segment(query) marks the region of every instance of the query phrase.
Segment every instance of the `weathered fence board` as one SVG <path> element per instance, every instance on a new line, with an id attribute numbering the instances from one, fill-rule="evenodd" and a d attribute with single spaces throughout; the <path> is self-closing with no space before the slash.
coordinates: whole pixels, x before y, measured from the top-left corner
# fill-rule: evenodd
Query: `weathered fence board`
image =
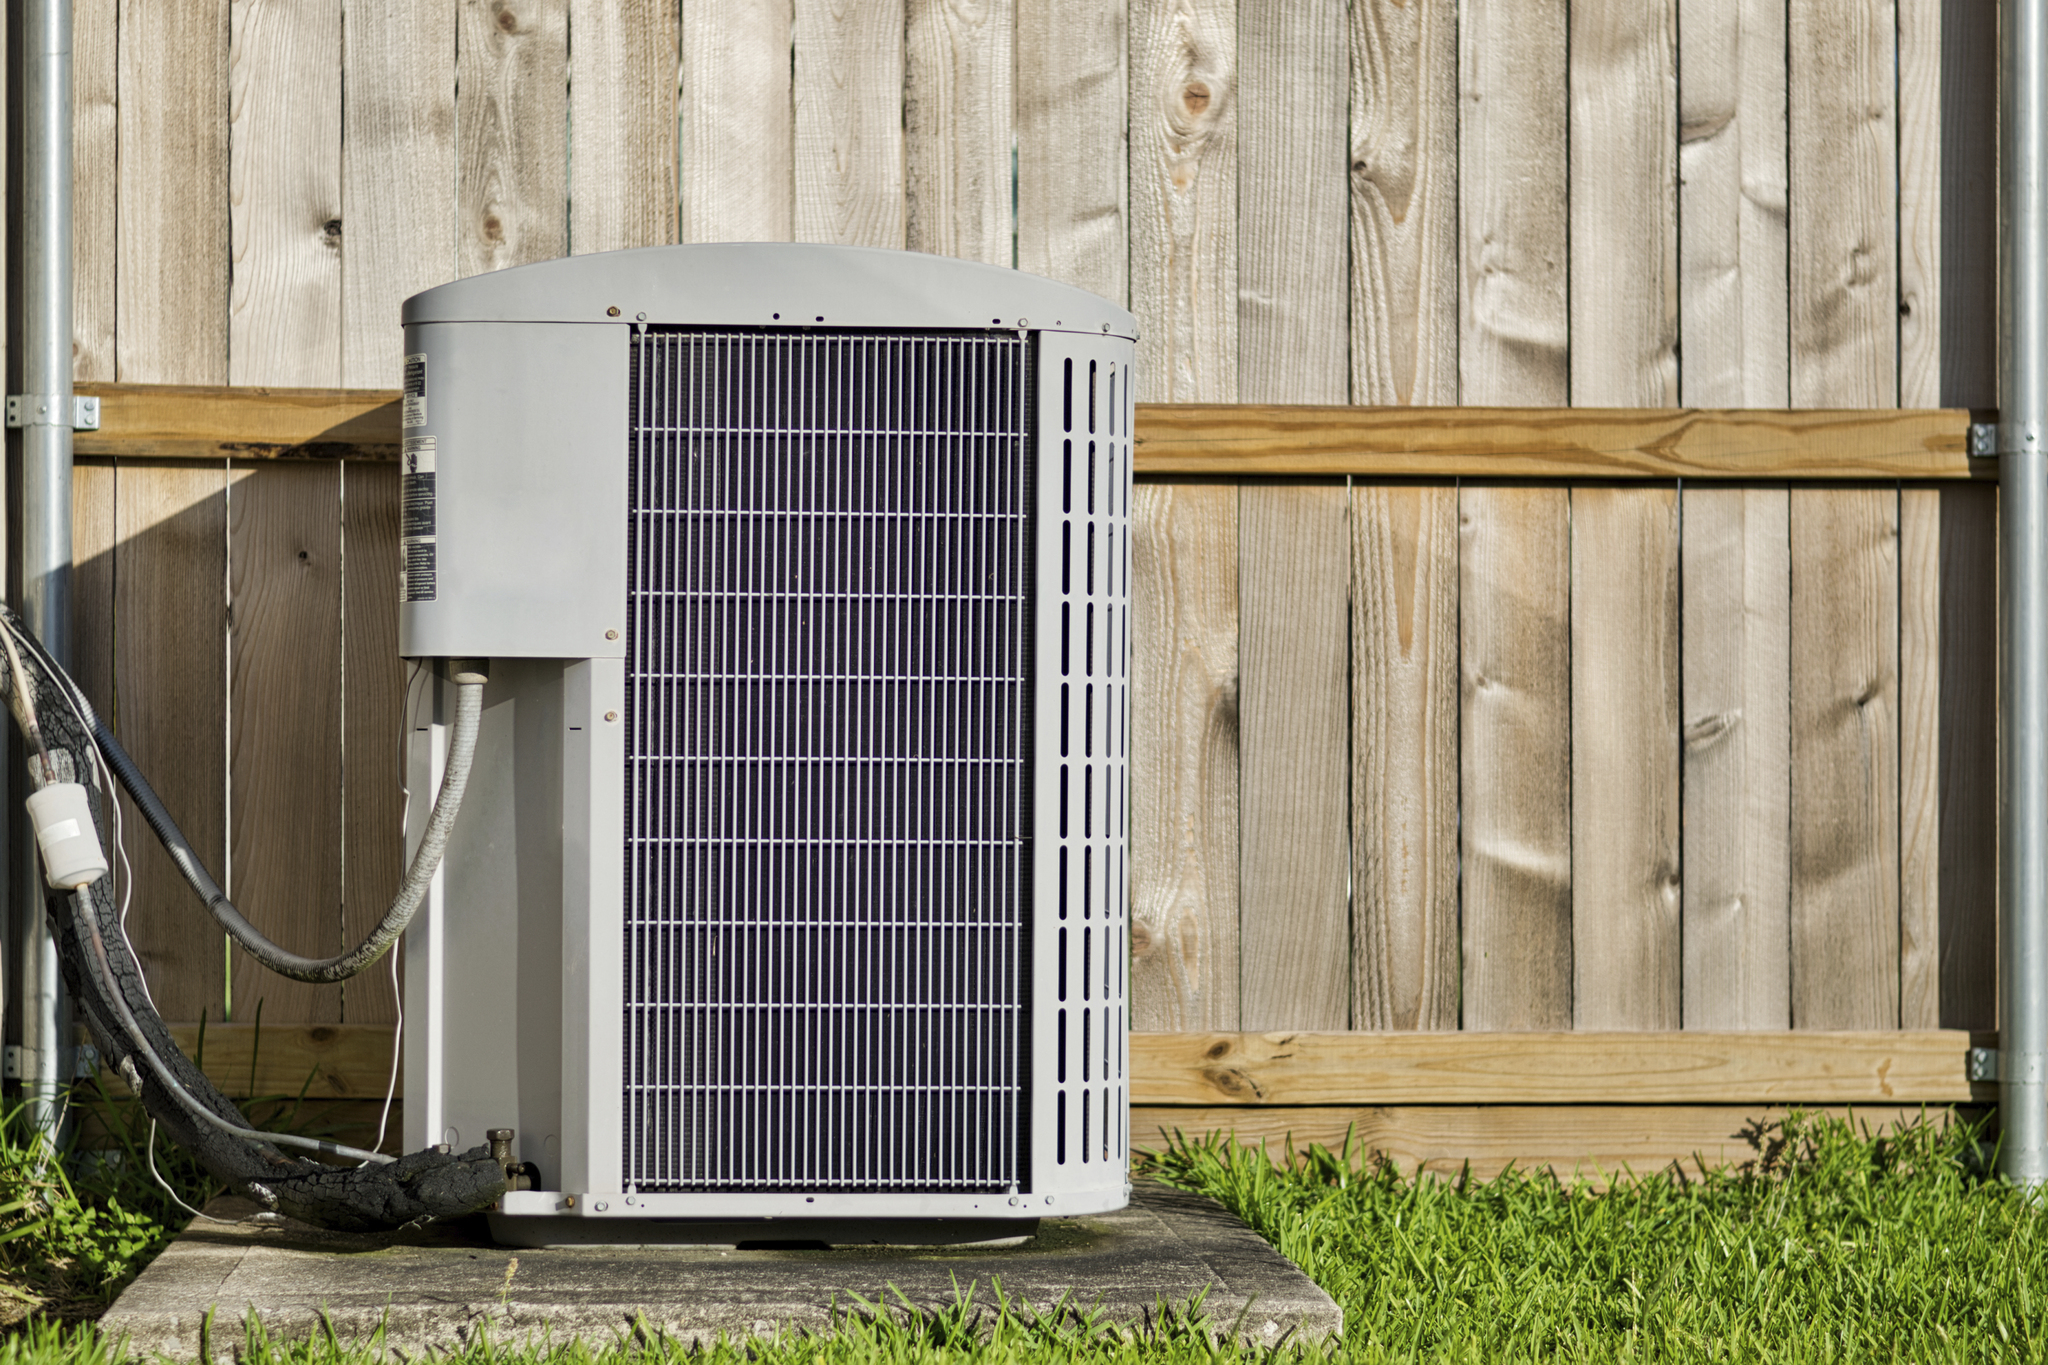
<path id="1" fill-rule="evenodd" d="M 230 384 L 332 385 L 341 382 L 342 304 L 342 0 L 292 4 L 234 4 L 229 60 L 231 277 L 229 307 L 228 374 Z"/>
<path id="2" fill-rule="evenodd" d="M 1789 237 L 1791 402 L 1799 407 L 1833 403 L 1871 408 L 1898 403 L 1897 141 L 1894 58 L 1895 10 L 1889 0 L 1803 0 L 1788 7 L 1788 157 L 1791 184 Z"/>
<path id="3" fill-rule="evenodd" d="M 1345 488 L 1341 485 L 1301 487 L 1244 486 L 1239 495 L 1239 811 L 1240 1027 L 1350 1027 L 1351 971 L 1342 946 L 1350 940 L 1349 709 L 1347 618 L 1350 549 Z"/>
<path id="4" fill-rule="evenodd" d="M 793 22 L 792 0 L 680 0 L 678 123 L 680 241 L 793 240 L 795 219 L 794 134 L 790 51 Z"/>
<path id="5" fill-rule="evenodd" d="M 1237 110 L 1238 354 L 1237 396 L 1250 403 L 1343 403 L 1349 384 L 1347 230 L 1350 212 L 1346 177 L 1348 79 L 1344 0 L 1297 0 L 1285 5 L 1244 5 L 1239 9 Z"/>
<path id="6" fill-rule="evenodd" d="M 405 818 L 400 744 L 404 738 L 405 686 L 412 672 L 396 657 L 399 590 L 398 557 L 391 553 L 400 525 L 399 478 L 396 465 L 346 460 L 341 468 L 342 666 L 340 709 L 342 778 L 341 919 L 347 946 L 361 941 L 381 919 L 402 876 L 402 848 L 398 833 Z M 373 971 L 343 983 L 342 1019 L 349 1023 L 387 1023 L 395 1019 L 395 997 L 391 973 Z"/>
<path id="7" fill-rule="evenodd" d="M 1681 1024 L 1680 797 L 1679 542 L 1677 490 L 1667 486 L 1574 489 L 1571 502 L 1570 688 L 1571 784 L 1572 1019 L 1580 1029 L 1675 1029 Z"/>
<path id="8" fill-rule="evenodd" d="M 122 6 L 119 49 L 116 333 L 120 345 L 112 378 L 133 382 L 222 384 L 229 381 L 229 118 L 228 65 L 229 0 L 194 0 L 185 4 Z M 112 17 L 110 8 L 87 13 L 104 21 Z"/>
<path id="9" fill-rule="evenodd" d="M 1571 0 L 1569 56 L 1570 129 L 1570 402 L 1657 408 L 1678 402 L 1678 278 L 1676 26 L 1673 0 Z"/>
<path id="10" fill-rule="evenodd" d="M 73 99 L 73 320 L 75 373 L 78 379 L 110 381 L 116 378 L 115 316 L 117 291 L 120 82 L 117 30 L 118 0 L 74 0 L 72 67 Z M 0 202 L 13 199 L 14 190 L 10 187 Z"/>
<path id="11" fill-rule="evenodd" d="M 904 0 L 795 0 L 793 7 L 794 239 L 896 249 L 905 246 L 904 132 L 902 114 L 904 79 Z"/>
<path id="12" fill-rule="evenodd" d="M 1017 9 L 1015 100 L 1017 178 L 1014 203 L 1017 267 L 1083 288 L 1121 304 L 1129 300 L 1127 15 L 1123 8 L 1079 0 L 1036 0 Z"/>
<path id="13" fill-rule="evenodd" d="M 676 130 L 677 48 L 677 0 L 570 0 L 568 75 L 569 248 L 577 254 L 663 244 L 677 240 Z"/>
<path id="14" fill-rule="evenodd" d="M 1898 574 L 1896 489 L 1830 490 L 1794 489 L 1791 496 L 1791 978 L 1795 1028 L 1891 1028 L 1898 1020 L 1899 923 Z"/>
<path id="15" fill-rule="evenodd" d="M 1762 488 L 1691 488 L 1684 493 L 1681 561 L 1683 710 L 1683 1025 L 1703 1029 L 1773 1029 L 1790 1024 L 1789 706 L 1791 573 L 1788 489 Z"/>
<path id="16" fill-rule="evenodd" d="M 483 0 L 460 0 L 457 16 L 456 106 L 458 141 L 455 184 L 457 275 L 469 275 L 558 257 L 567 253 L 567 0 L 530 0 L 515 7 Z"/>
<path id="17" fill-rule="evenodd" d="M 1569 401 L 1567 97 L 1567 6 L 1559 0 L 1463 0 L 1458 31 L 1460 50 L 1459 194 L 1461 290 L 1460 401 L 1481 404 L 1561 405 Z"/>
<path id="18" fill-rule="evenodd" d="M 1146 401 L 1233 402 L 1238 398 L 1239 270 L 1239 175 L 1236 6 L 1229 0 L 1135 0 L 1130 9 L 1130 80 L 1131 308 L 1139 322 L 1138 393 Z"/>
<path id="19" fill-rule="evenodd" d="M 1458 494 L 1447 485 L 1361 485 L 1351 495 L 1351 747 L 1353 1028 L 1454 1030 L 1459 1025 Z"/>
<path id="20" fill-rule="evenodd" d="M 306 956 L 327 957 L 342 951 L 342 768 L 340 686 L 343 668 L 340 461 L 265 465 L 241 472 L 228 491 L 228 855 L 222 885 L 256 928 L 278 944 Z M 262 968 L 237 947 L 230 952 L 229 999 L 238 1018 L 251 1018 L 259 999 L 273 1018 L 324 1024 L 341 1023 L 341 989 L 289 980 Z M 195 924 L 202 911 L 189 896 L 182 917 Z M 310 696 L 327 704 L 309 708 L 301 701 Z"/>
<path id="21" fill-rule="evenodd" d="M 1781 0 L 1679 0 L 1679 154 L 1681 391 L 1686 404 L 1776 407 L 1789 403 L 1786 139 L 1786 7 Z"/>
<path id="22" fill-rule="evenodd" d="M 1176 1029 L 1238 1027 L 1239 941 L 1238 661 L 1239 657 L 1238 500 L 1234 486 L 1139 485 L 1132 506 L 1131 1021 L 1136 1028 Z"/>
<path id="23" fill-rule="evenodd" d="M 1463 1025 L 1488 1030 L 1570 1028 L 1572 1019 L 1572 840 L 1569 494 L 1564 488 L 1466 486 L 1460 491 L 1461 791 L 1463 865 Z"/>
<path id="24" fill-rule="evenodd" d="M 404 298 L 451 277 L 456 268 L 456 221 L 448 193 L 457 178 L 456 64 L 421 61 L 420 53 L 456 51 L 456 0 L 343 0 L 344 63 L 340 240 L 342 279 L 341 384 L 356 386 L 388 386 L 400 372 L 402 351 L 399 311 Z"/>
<path id="25" fill-rule="evenodd" d="M 1350 298 L 1351 398 L 1358 403 L 1440 404 L 1458 401 L 1457 0 L 1354 0 L 1350 7 L 1351 113 L 1351 275 Z"/>
<path id="26" fill-rule="evenodd" d="M 1997 1026 L 1998 878 L 1997 723 L 1998 511 L 1996 488 L 1943 489 L 1940 539 L 1939 792 L 1939 1024 L 1944 1027 L 1988 1030 Z"/>
<path id="27" fill-rule="evenodd" d="M 1012 0 L 909 0 L 903 90 L 906 174 L 906 243 L 909 249 L 1006 266 L 1012 264 L 1011 165 L 1015 136 L 1012 90 L 1016 20 Z"/>

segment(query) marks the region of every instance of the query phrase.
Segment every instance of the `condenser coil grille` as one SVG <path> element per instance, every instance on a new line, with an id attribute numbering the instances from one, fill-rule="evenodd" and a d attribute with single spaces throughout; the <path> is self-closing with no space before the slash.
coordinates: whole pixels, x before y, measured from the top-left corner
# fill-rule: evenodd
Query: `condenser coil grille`
<path id="1" fill-rule="evenodd" d="M 1029 909 L 1032 509 L 1030 343 L 1011 335 L 652 330 L 633 339 L 628 591 L 624 1177 L 639 1191 L 1003 1191 L 1024 1182 Z"/>

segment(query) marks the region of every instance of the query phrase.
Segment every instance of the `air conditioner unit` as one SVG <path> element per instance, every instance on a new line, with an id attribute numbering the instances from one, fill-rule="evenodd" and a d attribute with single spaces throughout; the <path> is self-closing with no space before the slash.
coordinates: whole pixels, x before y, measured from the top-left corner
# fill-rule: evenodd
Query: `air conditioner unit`
<path id="1" fill-rule="evenodd" d="M 964 1241 L 1022 1234 L 1037 1217 L 1107 1211 L 1127 1200 L 1128 669 L 1133 317 L 1092 295 L 1014 271 L 909 253 L 783 244 L 666 247 L 578 257 L 466 279 L 406 303 L 400 650 L 407 658 L 488 660 L 487 702 L 468 799 L 427 907 L 407 938 L 404 999 L 407 1145 L 471 1145 L 504 1128 L 534 1176 L 492 1215 L 505 1242 Z M 454 689 L 429 673 L 408 698 L 410 789 L 434 791 Z M 407 839 L 418 841 L 427 802 L 413 801 Z"/>

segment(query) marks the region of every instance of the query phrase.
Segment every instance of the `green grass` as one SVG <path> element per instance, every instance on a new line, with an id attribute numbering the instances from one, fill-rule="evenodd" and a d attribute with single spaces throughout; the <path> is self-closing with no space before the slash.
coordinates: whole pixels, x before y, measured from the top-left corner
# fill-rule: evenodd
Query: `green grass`
<path id="1" fill-rule="evenodd" d="M 1345 1341 L 1308 1357 L 1366 1361 L 2027 1361 L 2048 1359 L 2048 1201 L 2023 1196 L 1983 1174 L 1975 1135 L 1959 1125 L 1929 1124 L 1880 1140 L 1824 1118 L 1792 1121 L 1760 1169 L 1687 1181 L 1669 1175 L 1621 1184 L 1608 1193 L 1515 1173 L 1488 1182 L 1414 1181 L 1313 1148 L 1284 1168 L 1224 1142 L 1178 1143 L 1150 1164 L 1155 1176 L 1218 1197 L 1302 1266 L 1346 1307 Z M 1138 1341 L 1080 1313 L 1050 1325 L 986 1296 L 940 1315 L 852 1311 L 831 1338 L 784 1337 L 692 1353 L 651 1333 L 544 1348 L 482 1340 L 450 1359 L 470 1365 L 702 1362 L 1163 1362 L 1271 1359 L 1267 1352 L 1211 1345 L 1199 1304 Z M 113 1357 L 88 1326 L 59 1323 L 43 1312 L 0 1341 L 0 1365 L 113 1365 Z M 47 1205 L 161 1214 L 120 1163 L 94 1179 L 38 1186 Z M 376 1354 L 326 1341 L 272 1343 L 255 1331 L 238 1343 L 260 1365 L 354 1365 Z M 17 1273 L 24 1244 L 58 1245 L 59 1221 L 50 1213 L 36 1231 L 0 1244 L 0 1273 Z M 95 1264 L 104 1296 L 140 1257 L 106 1254 Z M 0 1216 L 0 1237 L 24 1225 L 20 1212 Z M 19 1156 L 18 1143 L 0 1151 L 0 1164 Z"/>

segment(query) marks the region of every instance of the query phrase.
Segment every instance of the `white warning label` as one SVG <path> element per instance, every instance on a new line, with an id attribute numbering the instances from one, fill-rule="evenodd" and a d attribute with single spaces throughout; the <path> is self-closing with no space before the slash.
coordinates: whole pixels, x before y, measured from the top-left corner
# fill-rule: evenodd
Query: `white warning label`
<path id="1" fill-rule="evenodd" d="M 405 356 L 403 369 L 404 379 L 402 410 L 402 427 L 408 429 L 423 426 L 427 421 L 427 399 L 426 380 L 427 358 L 423 353 Z"/>
<path id="2" fill-rule="evenodd" d="M 436 473 L 436 438 L 432 436 L 407 436 L 403 438 L 401 489 L 401 600 L 411 602 L 437 600 Z"/>

